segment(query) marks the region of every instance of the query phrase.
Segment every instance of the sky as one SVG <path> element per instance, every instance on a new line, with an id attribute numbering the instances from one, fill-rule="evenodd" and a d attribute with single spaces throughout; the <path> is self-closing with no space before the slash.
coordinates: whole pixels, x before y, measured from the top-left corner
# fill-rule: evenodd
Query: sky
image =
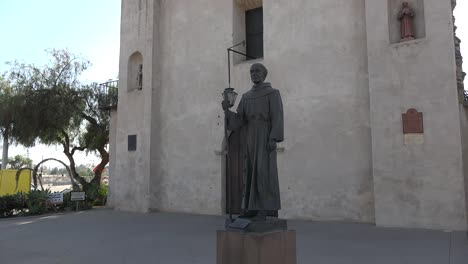
<path id="1" fill-rule="evenodd" d="M 0 74 L 9 69 L 3 62 L 16 60 L 27 63 L 42 65 L 47 62 L 45 50 L 53 48 L 66 48 L 71 52 L 86 58 L 93 64 L 82 76 L 82 82 L 104 82 L 110 79 L 118 79 L 120 32 L 120 16 L 121 0 L 0 0 L 0 23 L 1 27 L 0 48 Z M 44 158 L 54 157 L 65 161 L 66 157 L 57 146 L 47 147 L 39 145 L 29 150 L 29 156 L 35 164 Z M 77 164 L 97 164 L 99 160 L 95 155 L 78 154 L 76 160 Z M 9 149 L 9 157 L 19 154 L 27 156 L 28 152 L 24 147 L 14 146 Z M 59 164 L 50 163 L 51 166 L 59 166 Z"/>
<path id="2" fill-rule="evenodd" d="M 94 65 L 82 75 L 82 82 L 101 82 L 118 78 L 120 30 L 120 16 L 121 0 L 0 0 L 0 23 L 1 27 L 0 50 L 0 74 L 9 69 L 3 62 L 17 60 L 27 63 L 34 63 L 39 65 L 47 63 L 44 50 L 54 48 L 66 48 L 73 53 L 89 59 Z M 462 52 L 465 58 L 465 71 L 468 71 L 468 0 L 459 0 L 455 13 L 458 29 L 457 34 L 462 40 Z M 36 164 L 43 158 L 53 157 L 65 160 L 64 154 L 60 152 L 60 147 L 46 147 L 39 145 L 29 150 L 29 156 Z M 77 156 L 77 164 L 97 164 L 98 158 L 93 155 L 87 156 L 81 154 Z M 12 146 L 9 157 L 17 154 L 28 155 L 28 151 L 19 146 Z"/>
<path id="3" fill-rule="evenodd" d="M 462 40 L 461 45 L 461 51 L 464 58 L 464 71 L 468 73 L 468 0 L 457 0 L 457 6 L 454 13 L 456 20 L 455 24 L 457 27 L 457 36 Z M 468 76 L 465 80 L 465 89 L 468 89 Z"/>

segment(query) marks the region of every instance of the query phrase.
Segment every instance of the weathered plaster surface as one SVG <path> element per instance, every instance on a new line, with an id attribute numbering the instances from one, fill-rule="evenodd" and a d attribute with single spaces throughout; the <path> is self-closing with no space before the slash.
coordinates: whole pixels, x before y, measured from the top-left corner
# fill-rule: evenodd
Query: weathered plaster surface
<path id="1" fill-rule="evenodd" d="M 387 0 L 366 1 L 367 31 L 369 62 L 370 104 L 372 135 L 373 173 L 377 225 L 461 230 L 466 228 L 465 196 L 462 166 L 460 120 L 457 97 L 451 7 L 449 1 L 425 0 L 426 38 L 398 44 L 390 44 L 388 38 L 388 21 L 385 17 L 387 5 Z M 413 107 L 424 113 L 424 145 L 405 145 L 401 129 L 401 113 Z"/>
<path id="2" fill-rule="evenodd" d="M 287 4 L 283 1 L 269 1 L 264 3 L 264 39 L 265 57 L 262 61 L 271 70 L 268 79 L 282 93 L 285 115 L 285 152 L 279 154 L 279 171 L 283 210 L 279 214 L 284 217 L 329 220 L 344 220 L 364 222 L 374 222 L 373 194 L 370 159 L 371 155 L 369 116 L 369 93 L 367 77 L 367 58 L 364 1 L 333 0 L 319 1 L 298 0 Z M 234 67 L 235 75 L 234 86 L 244 93 L 250 88 L 248 72 L 249 62 Z"/>
<path id="3" fill-rule="evenodd" d="M 462 229 L 466 227 L 465 199 L 460 132 L 460 117 L 457 102 L 453 35 L 450 4 L 437 0 L 425 0 L 426 37 L 402 44 L 389 44 L 388 0 L 264 0 L 264 58 L 246 62 L 236 56 L 232 70 L 232 85 L 241 95 L 251 87 L 248 69 L 253 62 L 262 62 L 270 69 L 268 79 L 282 94 L 285 113 L 285 142 L 280 145 L 286 150 L 278 155 L 282 204 L 281 217 L 367 222 L 390 226 Z M 242 12 L 235 1 L 123 0 L 120 78 L 115 178 L 111 188 L 113 203 L 117 209 L 144 211 L 153 210 L 209 214 L 224 213 L 224 188 L 223 161 L 220 155 L 223 139 L 223 113 L 220 106 L 221 94 L 227 84 L 227 48 L 243 40 L 244 28 Z M 425 133 L 421 144 L 405 144 L 401 128 L 401 113 L 412 107 L 424 112 Z M 142 91 L 127 92 L 125 88 L 128 56 L 139 50 L 143 56 L 144 82 Z M 138 134 L 138 151 L 127 152 L 127 134 Z"/>
<path id="4" fill-rule="evenodd" d="M 282 216 L 318 219 L 346 219 L 354 221 L 373 222 L 373 205 L 370 151 L 369 105 L 367 79 L 367 60 L 364 1 L 299 1 L 286 7 L 282 1 L 270 1 L 264 5 L 265 19 L 265 63 L 270 69 L 269 81 L 283 93 L 286 115 L 286 151 L 280 155 L 281 186 L 283 199 Z M 159 142 L 152 141 L 152 147 L 159 148 L 160 152 L 152 162 L 155 173 L 151 173 L 151 208 L 157 210 L 220 214 L 223 208 L 222 195 L 224 190 L 222 176 L 221 157 L 214 154 L 215 150 L 220 150 L 223 132 L 223 113 L 219 106 L 220 94 L 226 85 L 226 48 L 236 43 L 233 32 L 242 30 L 234 26 L 237 5 L 229 2 L 224 3 L 207 0 L 197 3 L 176 0 L 161 2 L 160 31 L 160 60 L 161 68 L 158 107 L 153 101 L 153 109 L 159 108 L 158 119 L 153 119 L 153 140 L 156 134 Z M 233 84 L 241 94 L 250 88 L 248 69 L 250 62 L 238 63 L 233 70 Z M 340 7 L 344 10 L 337 21 L 331 22 L 328 18 L 331 11 Z M 329 21 L 330 27 L 324 31 L 324 21 Z M 289 46 L 284 44 L 288 39 L 296 39 Z M 322 52 L 310 52 L 315 49 Z"/>
<path id="5" fill-rule="evenodd" d="M 117 144 L 116 140 L 116 136 L 118 124 L 117 113 L 116 109 L 114 109 L 110 111 L 111 117 L 110 121 L 109 142 L 109 155 L 110 159 L 109 166 L 109 175 L 110 175 L 112 179 L 114 175 L 116 175 L 116 169 L 115 171 L 116 165 L 116 148 Z M 107 206 L 112 207 L 116 206 L 115 205 L 114 199 L 112 194 L 115 189 L 117 182 L 113 180 L 109 182 L 110 187 L 110 191 L 108 195 L 107 204 Z"/>
<path id="6" fill-rule="evenodd" d="M 457 86 L 459 95 L 460 105 L 461 134 L 462 149 L 463 165 L 463 171 L 465 183 L 465 201 L 467 220 L 467 228 L 468 226 L 468 116 L 467 103 L 465 102 L 464 89 L 464 79 L 466 74 L 464 73 L 462 68 L 463 62 L 463 58 L 461 54 L 461 49 L 460 44 L 461 40 L 456 36 L 456 32 L 455 17 L 453 17 L 454 27 L 453 26 L 454 31 L 455 53 L 456 66 Z M 456 0 L 452 0 L 452 12 L 456 7 Z"/>
<path id="7" fill-rule="evenodd" d="M 153 50 L 153 33 L 154 23 L 153 10 L 154 0 L 140 0 L 138 1 L 122 1 L 121 38 L 119 93 L 119 101 L 117 115 L 118 122 L 116 138 L 115 172 L 111 189 L 113 202 L 116 209 L 148 212 L 149 204 L 149 196 L 150 158 L 152 103 L 152 75 L 153 63 L 151 59 Z M 129 57 L 137 51 L 143 55 L 143 89 L 128 91 L 127 86 L 127 72 Z M 132 152 L 127 151 L 127 141 L 128 135 L 137 135 L 137 150 Z"/>
<path id="8" fill-rule="evenodd" d="M 462 149 L 463 165 L 464 183 L 465 193 L 465 197 L 466 215 L 468 216 L 468 111 L 467 107 L 462 104 L 460 104 L 460 115 L 461 123 L 462 145 Z M 467 227 L 468 225 L 468 217 L 467 218 Z"/>
<path id="9" fill-rule="evenodd" d="M 156 210 L 213 214 L 220 214 L 222 210 L 222 196 L 221 157 L 216 155 L 214 150 L 220 150 L 223 135 L 222 112 L 220 108 L 221 94 L 225 87 L 227 78 L 226 65 L 226 49 L 230 43 L 232 3 L 228 1 L 176 1 L 161 1 L 161 14 L 159 19 L 160 43 L 160 58 L 161 69 L 158 77 L 160 81 L 160 90 L 158 94 L 158 102 L 154 101 L 154 108 L 159 109 L 158 118 L 153 120 L 153 135 L 159 140 L 152 142 L 156 157 L 152 162 L 155 173 L 151 173 L 151 208 Z"/>

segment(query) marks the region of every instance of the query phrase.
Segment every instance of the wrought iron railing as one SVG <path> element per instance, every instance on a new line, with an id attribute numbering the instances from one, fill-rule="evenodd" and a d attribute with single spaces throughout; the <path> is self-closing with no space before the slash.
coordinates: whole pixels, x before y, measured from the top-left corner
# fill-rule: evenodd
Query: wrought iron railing
<path id="1" fill-rule="evenodd" d="M 100 105 L 100 108 L 107 110 L 109 110 L 117 108 L 118 100 L 118 80 L 112 80 L 114 81 L 110 81 L 103 83 L 99 84 L 98 87 L 102 92 L 103 90 L 104 98 L 102 98 Z"/>

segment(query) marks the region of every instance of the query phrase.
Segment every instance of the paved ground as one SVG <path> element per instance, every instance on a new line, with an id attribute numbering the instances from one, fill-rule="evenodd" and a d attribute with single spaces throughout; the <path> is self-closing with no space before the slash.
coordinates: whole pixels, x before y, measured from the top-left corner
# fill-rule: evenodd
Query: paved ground
<path id="1" fill-rule="evenodd" d="M 72 263 L 90 264 L 123 263 L 215 264 L 215 231 L 223 226 L 223 217 L 152 213 L 148 214 L 126 213 L 103 209 L 90 211 L 51 216 L 0 220 L 0 264 L 21 263 L 33 264 Z M 424 264 L 468 264 L 468 242 L 465 233 L 418 230 L 388 229 L 379 228 L 369 225 L 307 222 L 303 221 L 290 221 L 290 227 L 297 230 L 297 255 L 299 264 Z"/>

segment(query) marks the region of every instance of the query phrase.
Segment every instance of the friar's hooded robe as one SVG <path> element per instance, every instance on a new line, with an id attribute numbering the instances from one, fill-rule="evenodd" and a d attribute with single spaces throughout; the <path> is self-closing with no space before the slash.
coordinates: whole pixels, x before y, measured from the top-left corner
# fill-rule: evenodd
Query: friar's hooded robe
<path id="1" fill-rule="evenodd" d="M 244 181 L 245 185 L 242 205 L 243 209 L 248 211 L 257 210 L 265 210 L 272 211 L 281 209 L 280 200 L 280 196 L 277 166 L 277 160 L 276 149 L 269 149 L 268 144 L 270 141 L 275 142 L 282 142 L 284 133 L 283 116 L 283 108 L 280 94 L 278 90 L 272 88 L 270 83 L 263 83 L 259 85 L 254 85 L 252 89 L 243 95 L 239 103 L 236 113 L 228 111 L 228 129 L 232 131 L 238 130 L 242 128 L 245 136 L 242 140 L 242 144 L 245 144 L 245 153 L 240 157 L 244 157 Z"/>

